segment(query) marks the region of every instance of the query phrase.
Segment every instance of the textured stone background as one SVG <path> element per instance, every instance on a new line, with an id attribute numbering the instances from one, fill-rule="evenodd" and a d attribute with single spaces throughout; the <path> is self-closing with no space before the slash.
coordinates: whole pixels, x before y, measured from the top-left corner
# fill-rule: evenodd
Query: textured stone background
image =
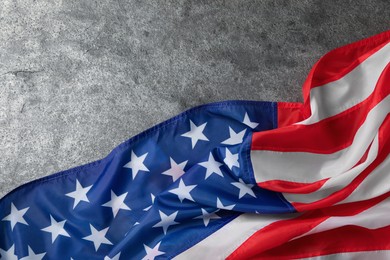
<path id="1" fill-rule="evenodd" d="M 390 15 L 390 1 L 245 1 L 239 0 L 211 1 L 83 0 L 0 0 L 0 197 L 19 185 L 36 178 L 102 158 L 123 141 L 145 129 L 193 106 L 220 100 L 239 99 L 282 101 L 301 101 L 301 86 L 310 68 L 317 59 L 331 49 L 389 29 Z"/>

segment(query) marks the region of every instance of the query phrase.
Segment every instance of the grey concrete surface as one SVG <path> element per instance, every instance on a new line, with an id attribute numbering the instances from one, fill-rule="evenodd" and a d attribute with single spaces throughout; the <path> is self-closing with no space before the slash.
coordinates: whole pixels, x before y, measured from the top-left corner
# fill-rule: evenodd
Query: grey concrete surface
<path id="1" fill-rule="evenodd" d="M 193 106 L 220 100 L 239 99 L 281 101 L 301 101 L 301 87 L 311 67 L 317 59 L 331 49 L 389 29 L 390 15 L 390 1 L 323 1 L 253 1 L 231 0 L 222 1 L 76 0 L 0 0 L 0 197 L 19 185 L 34 179 L 102 158 L 123 141 L 140 132 Z"/>

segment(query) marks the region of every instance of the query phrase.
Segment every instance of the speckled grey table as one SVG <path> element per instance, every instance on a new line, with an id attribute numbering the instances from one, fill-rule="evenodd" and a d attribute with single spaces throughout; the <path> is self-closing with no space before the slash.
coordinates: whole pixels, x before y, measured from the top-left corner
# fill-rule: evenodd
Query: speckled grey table
<path id="1" fill-rule="evenodd" d="M 243 1 L 239 0 L 213 1 L 65 0 L 2 0 L 0 8 L 0 197 L 21 184 L 52 173 L 102 158 L 121 142 L 143 130 L 193 106 L 219 100 L 238 99 L 281 101 L 301 101 L 301 86 L 312 65 L 322 55 L 334 48 L 389 29 L 390 21 L 390 1 Z"/>

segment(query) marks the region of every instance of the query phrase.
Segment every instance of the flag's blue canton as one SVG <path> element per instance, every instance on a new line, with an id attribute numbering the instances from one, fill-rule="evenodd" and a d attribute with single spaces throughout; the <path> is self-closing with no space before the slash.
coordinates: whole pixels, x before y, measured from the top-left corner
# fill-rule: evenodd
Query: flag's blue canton
<path id="1" fill-rule="evenodd" d="M 276 104 L 268 102 L 253 102 L 235 101 L 211 104 L 190 110 L 143 133 L 120 145 L 104 159 L 41 179 L 18 188 L 0 201 L 0 253 L 3 258 L 15 259 L 34 256 L 38 259 L 117 259 L 162 259 L 171 258 L 203 239 L 236 217 L 242 212 L 278 213 L 294 211 L 279 193 L 267 191 L 255 186 L 249 156 L 252 132 L 276 128 Z"/>

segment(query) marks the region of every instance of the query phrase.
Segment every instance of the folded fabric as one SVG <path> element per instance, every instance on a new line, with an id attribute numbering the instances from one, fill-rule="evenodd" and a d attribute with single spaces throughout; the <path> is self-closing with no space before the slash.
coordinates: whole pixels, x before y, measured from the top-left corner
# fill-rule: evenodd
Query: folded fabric
<path id="1" fill-rule="evenodd" d="M 104 159 L 51 175 L 20 186 L 0 200 L 0 259 L 125 259 L 285 259 L 319 257 L 354 257 L 382 259 L 390 258 L 390 161 L 389 157 L 390 111 L 390 30 L 372 37 L 331 51 L 315 64 L 303 86 L 304 103 L 296 103 L 245 101 L 229 101 L 210 104 L 193 108 L 140 134 L 119 145 Z"/>

